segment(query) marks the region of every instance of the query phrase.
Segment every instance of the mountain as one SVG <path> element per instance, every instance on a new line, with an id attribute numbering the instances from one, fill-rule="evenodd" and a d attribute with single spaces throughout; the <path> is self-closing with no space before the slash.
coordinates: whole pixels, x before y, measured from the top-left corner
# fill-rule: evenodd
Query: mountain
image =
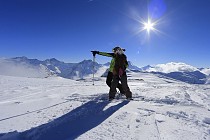
<path id="1" fill-rule="evenodd" d="M 129 69 L 133 71 L 142 71 L 142 69 L 134 65 L 133 65 L 131 61 L 128 61 Z"/>
<path id="2" fill-rule="evenodd" d="M 204 84 L 208 83 L 207 77 L 208 71 L 209 73 L 208 69 L 199 69 L 190 65 L 183 63 L 170 62 L 170 63 L 163 64 L 159 64 L 153 67 L 149 65 L 145 67 L 142 68 L 143 70 L 147 72 L 151 72 L 158 75 L 166 77 L 171 78 L 184 82 L 192 84 Z"/>
<path id="3" fill-rule="evenodd" d="M 108 62 L 103 65 L 105 66 L 110 66 L 110 64 L 112 63 Z"/>
<path id="4" fill-rule="evenodd" d="M 188 72 L 199 71 L 199 69 L 190 65 L 183 63 L 170 62 L 170 63 L 163 64 L 159 64 L 153 67 L 148 66 L 147 70 L 146 68 L 145 71 L 150 72 L 160 72 L 164 73 L 177 72 Z"/>
<path id="5" fill-rule="evenodd" d="M 75 79 L 81 79 L 85 76 L 95 73 L 102 67 L 109 67 L 110 63 L 110 62 L 107 63 L 103 65 L 96 62 L 93 65 L 93 61 L 91 60 L 85 60 L 78 63 L 65 63 L 54 58 L 43 60 L 45 61 L 41 61 L 36 59 L 30 59 L 26 57 L 14 57 L 16 58 L 7 59 L 3 60 L 5 61 L 13 63 L 13 65 L 22 67 L 22 71 L 23 73 L 27 72 L 29 67 L 35 70 L 33 71 L 35 71 L 38 69 L 42 69 L 46 70 L 41 73 L 45 76 L 27 75 L 24 76 L 26 77 L 45 77 L 54 75 L 59 76 L 64 78 Z M 0 71 L 0 74 L 7 75 L 14 75 L 18 76 L 22 75 L 23 76 L 25 74 L 20 74 L 17 72 L 17 68 L 12 68 L 12 65 L 11 67 L 7 67 L 7 69 L 11 69 L 11 73 L 7 73 L 7 74 Z M 129 68 L 133 70 L 142 70 L 130 62 L 129 63 Z M 4 66 L 0 64 L 2 68 Z M 93 67 L 94 65 L 94 70 L 93 71 Z M 24 67 L 22 66 L 23 64 L 24 66 Z M 15 74 L 10 74 L 13 73 Z"/>
<path id="6" fill-rule="evenodd" d="M 210 76 L 210 68 L 200 68 L 199 70 L 203 73 L 208 76 Z"/>
<path id="7" fill-rule="evenodd" d="M 145 66 L 141 68 L 143 72 L 144 71 L 148 71 L 153 68 L 155 68 L 149 65 L 146 66 Z"/>
<path id="8" fill-rule="evenodd" d="M 87 75 L 97 71 L 102 65 L 95 62 L 94 65 L 94 71 L 93 68 L 93 64 L 92 60 L 85 60 L 81 62 L 77 63 L 65 63 L 54 58 L 48 59 L 42 61 L 35 59 L 29 59 L 26 57 L 14 57 L 16 58 L 6 59 L 0 59 L 0 67 L 1 65 L 0 74 L 3 75 L 15 76 L 28 77 L 37 77 L 42 78 L 50 76 L 59 76 L 64 78 L 75 79 L 82 78 Z"/>
<path id="9" fill-rule="evenodd" d="M 33 59 L 30 60 L 25 57 L 17 57 L 19 58 L 7 59 L 0 59 L 0 74 L 3 75 L 13 76 L 24 77 L 35 77 L 40 78 L 47 77 L 51 75 L 53 75 L 39 60 Z"/>
<path id="10" fill-rule="evenodd" d="M 82 78 L 87 75 L 92 74 L 94 70 L 94 74 L 102 65 L 97 63 L 96 61 L 94 64 L 92 60 L 84 60 L 84 61 L 77 63 L 75 63 L 72 67 L 70 72 L 69 70 L 69 74 L 68 72 L 65 78 L 75 79 L 80 78 Z M 94 65 L 94 69 L 93 71 L 93 67 Z"/>
<path id="11" fill-rule="evenodd" d="M 16 57 L 9 59 L 0 59 L 0 74 L 3 75 L 17 76 L 26 77 L 37 77 L 42 78 L 52 76 L 57 76 L 70 79 L 82 79 L 87 76 L 98 73 L 97 75 L 98 77 L 103 76 L 101 77 L 106 77 L 110 63 L 102 64 L 95 63 L 91 60 L 84 60 L 78 63 L 66 63 L 58 60 L 54 58 L 48 59 L 41 61 L 37 59 L 30 59 L 26 57 Z M 184 63 L 180 63 L 172 62 L 164 64 L 160 64 L 153 66 L 148 65 L 144 67 L 140 68 L 132 64 L 132 62 L 128 61 L 129 65 L 127 72 L 146 72 L 151 73 L 170 78 L 189 83 L 194 84 L 203 84 L 208 83 L 209 79 L 210 69 L 204 68 L 197 68 L 190 65 Z M 94 65 L 94 70 L 93 68 Z"/>

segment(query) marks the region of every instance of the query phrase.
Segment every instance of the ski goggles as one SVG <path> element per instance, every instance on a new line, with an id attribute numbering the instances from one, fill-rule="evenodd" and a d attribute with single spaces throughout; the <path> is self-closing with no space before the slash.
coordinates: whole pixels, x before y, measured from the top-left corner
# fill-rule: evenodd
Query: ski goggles
<path id="1" fill-rule="evenodd" d="M 119 47 L 116 47 L 111 51 L 115 52 L 119 51 L 123 51 L 124 52 L 126 50 Z"/>
<path id="2" fill-rule="evenodd" d="M 120 54 L 124 54 L 124 51 L 125 49 L 118 48 L 114 53 L 122 55 Z"/>

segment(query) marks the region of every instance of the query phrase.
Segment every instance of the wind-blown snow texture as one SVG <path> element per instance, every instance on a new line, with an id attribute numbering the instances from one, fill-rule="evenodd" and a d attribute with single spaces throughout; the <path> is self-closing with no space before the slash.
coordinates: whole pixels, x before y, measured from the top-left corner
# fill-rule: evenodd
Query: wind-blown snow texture
<path id="1" fill-rule="evenodd" d="M 104 73 L 104 69 L 100 69 L 96 75 L 95 86 L 92 85 L 92 79 L 90 75 L 78 81 L 58 77 L 38 78 L 17 77 L 0 75 L 0 140 L 68 140 L 75 139 L 82 140 L 103 139 L 126 140 L 130 139 L 139 140 L 158 140 L 162 139 L 169 140 L 210 140 L 210 85 L 205 85 L 189 84 L 171 79 L 158 76 L 156 74 L 128 71 L 128 83 L 133 93 L 134 101 L 127 102 L 122 95 L 119 99 L 111 102 L 107 101 L 109 88 L 105 85 L 105 78 L 98 76 Z"/>

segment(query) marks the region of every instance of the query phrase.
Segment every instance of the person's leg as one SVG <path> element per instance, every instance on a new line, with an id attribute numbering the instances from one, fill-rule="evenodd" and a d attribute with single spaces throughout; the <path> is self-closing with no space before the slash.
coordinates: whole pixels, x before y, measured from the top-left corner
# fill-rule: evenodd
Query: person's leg
<path id="1" fill-rule="evenodd" d="M 113 73 L 109 71 L 106 79 L 106 84 L 110 87 L 111 87 L 111 83 L 113 78 Z"/>
<path id="2" fill-rule="evenodd" d="M 106 84 L 110 87 L 111 87 L 111 83 L 113 78 L 113 73 L 109 71 L 106 79 Z M 117 87 L 119 90 L 121 94 L 125 94 L 124 90 L 123 92 L 122 84 L 118 83 Z"/>
<path id="3" fill-rule="evenodd" d="M 121 94 L 125 94 L 124 90 L 123 89 L 122 84 L 118 83 L 117 87 L 119 90 Z"/>
<path id="4" fill-rule="evenodd" d="M 111 83 L 111 87 L 109 93 L 109 98 L 113 98 L 111 99 L 115 98 L 116 90 L 116 88 L 119 82 L 119 80 L 118 76 L 113 76 L 112 82 Z"/>
<path id="5" fill-rule="evenodd" d="M 125 91 L 126 98 L 132 98 L 132 92 L 131 92 L 129 87 L 127 83 L 127 76 L 125 73 L 123 76 L 122 74 L 121 80 L 123 91 Z"/>

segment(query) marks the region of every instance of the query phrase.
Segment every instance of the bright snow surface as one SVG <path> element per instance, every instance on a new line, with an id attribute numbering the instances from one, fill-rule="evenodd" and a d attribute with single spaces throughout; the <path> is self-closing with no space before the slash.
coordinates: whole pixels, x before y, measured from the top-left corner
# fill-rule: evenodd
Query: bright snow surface
<path id="1" fill-rule="evenodd" d="M 96 76 L 95 85 L 92 85 L 92 79 L 91 77 L 78 81 L 60 78 L 59 77 L 39 78 L 13 77 L 0 75 L 0 140 L 25 140 L 29 139 L 34 140 L 69 140 L 73 139 L 90 140 L 100 139 L 104 140 L 131 140 L 197 140 L 210 140 L 210 85 L 193 85 L 169 79 L 160 78 L 155 75 L 148 73 L 131 73 L 128 73 L 128 83 L 133 95 L 134 101 L 126 101 L 124 96 L 119 97 L 111 102 L 107 101 L 109 88 L 107 86 L 104 78 Z"/>

